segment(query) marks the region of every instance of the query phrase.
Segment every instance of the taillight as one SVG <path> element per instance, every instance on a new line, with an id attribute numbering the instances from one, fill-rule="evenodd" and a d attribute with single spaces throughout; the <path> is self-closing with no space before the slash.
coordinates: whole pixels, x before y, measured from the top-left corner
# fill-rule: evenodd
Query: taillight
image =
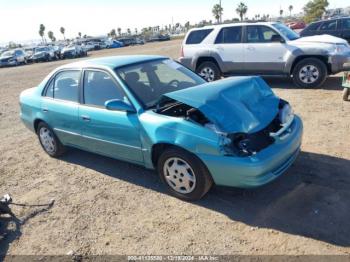
<path id="1" fill-rule="evenodd" d="M 183 45 L 181 46 L 180 57 L 184 57 L 184 54 Z"/>
<path id="2" fill-rule="evenodd" d="M 350 73 L 348 73 L 347 78 L 349 82 L 350 80 Z"/>

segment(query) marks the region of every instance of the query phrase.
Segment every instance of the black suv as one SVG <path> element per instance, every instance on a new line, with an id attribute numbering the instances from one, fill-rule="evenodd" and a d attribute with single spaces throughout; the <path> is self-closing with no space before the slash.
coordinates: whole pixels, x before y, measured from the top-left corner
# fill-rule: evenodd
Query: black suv
<path id="1" fill-rule="evenodd" d="M 346 40 L 350 43 L 350 17 L 342 17 L 344 18 L 339 18 L 314 22 L 310 24 L 301 32 L 300 31 L 300 36 L 304 37 L 305 36 L 311 36 L 316 35 L 327 34 L 342 38 Z"/>

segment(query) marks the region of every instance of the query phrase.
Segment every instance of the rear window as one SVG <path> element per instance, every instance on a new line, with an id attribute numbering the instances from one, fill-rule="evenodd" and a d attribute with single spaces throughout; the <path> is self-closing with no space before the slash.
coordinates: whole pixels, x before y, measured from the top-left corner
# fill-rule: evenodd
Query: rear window
<path id="1" fill-rule="evenodd" d="M 346 30 L 350 30 L 350 19 L 343 19 L 342 22 L 342 29 Z"/>
<path id="2" fill-rule="evenodd" d="M 212 31 L 214 29 L 202 29 L 204 30 L 200 30 L 192 31 L 187 38 L 186 43 L 187 44 L 198 44 L 202 42 Z"/>
<path id="3" fill-rule="evenodd" d="M 242 27 L 238 26 L 234 26 L 236 27 L 232 27 L 222 28 L 216 39 L 215 43 L 217 44 L 224 43 L 228 44 L 229 43 L 240 43 L 241 41 Z"/>

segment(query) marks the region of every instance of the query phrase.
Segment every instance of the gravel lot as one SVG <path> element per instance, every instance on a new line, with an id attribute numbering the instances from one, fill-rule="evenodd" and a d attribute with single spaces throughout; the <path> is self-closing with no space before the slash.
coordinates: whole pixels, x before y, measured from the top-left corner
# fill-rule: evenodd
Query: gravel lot
<path id="1" fill-rule="evenodd" d="M 320 89 L 296 89 L 290 80 L 279 78 L 266 79 L 277 94 L 291 103 L 296 113 L 302 117 L 305 128 L 302 152 L 297 160 L 287 173 L 271 184 L 254 190 L 245 190 L 214 187 L 203 200 L 195 203 L 186 203 L 169 196 L 154 173 L 137 166 L 77 150 L 71 150 L 59 160 L 51 158 L 44 153 L 35 136 L 22 125 L 19 118 L 18 96 L 22 90 L 37 85 L 53 68 L 74 60 L 63 60 L 54 62 L 0 69 L 0 194 L 11 193 L 16 203 L 44 203 L 55 198 L 55 203 L 50 210 L 25 207 L 14 207 L 13 212 L 26 222 L 22 225 L 6 217 L 0 218 L 0 254 L 28 254 L 53 255 L 74 252 L 78 254 L 316 254 L 350 254 L 350 138 L 350 102 L 343 102 L 341 98 L 341 76 L 330 77 Z M 92 52 L 90 57 L 126 54 L 161 54 L 175 58 L 179 56 L 181 40 L 149 44 L 142 46 Z"/>

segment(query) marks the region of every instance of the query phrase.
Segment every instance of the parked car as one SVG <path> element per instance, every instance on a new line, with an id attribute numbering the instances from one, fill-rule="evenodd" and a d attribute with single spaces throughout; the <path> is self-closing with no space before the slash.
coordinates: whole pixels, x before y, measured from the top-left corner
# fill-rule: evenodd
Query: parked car
<path id="1" fill-rule="evenodd" d="M 221 77 L 234 74 L 273 75 L 291 76 L 298 87 L 316 87 L 321 85 L 328 75 L 335 74 L 343 71 L 343 66 L 350 58 L 350 47 L 345 40 L 331 36 L 316 36 L 299 38 L 299 35 L 282 23 L 258 22 L 251 23 L 224 24 L 193 29 L 188 32 L 183 42 L 181 54 L 179 61 L 186 66 L 192 69 L 209 81 L 217 80 Z"/>
<path id="2" fill-rule="evenodd" d="M 69 45 L 65 47 L 61 50 L 61 56 L 63 59 L 68 58 L 75 58 L 85 56 L 87 55 L 87 51 L 83 49 L 80 45 L 72 44 Z"/>
<path id="3" fill-rule="evenodd" d="M 12 49 L 14 50 L 9 50 L 2 53 L 0 57 L 0 67 L 11 66 L 16 66 L 20 64 L 25 64 L 26 62 L 26 57 L 25 52 L 21 49 Z"/>
<path id="4" fill-rule="evenodd" d="M 107 48 L 119 48 L 124 46 L 122 42 L 114 40 L 112 42 L 111 40 L 108 44 Z"/>
<path id="5" fill-rule="evenodd" d="M 307 25 L 303 22 L 301 21 L 297 21 L 295 22 L 291 22 L 287 24 L 288 27 L 294 30 L 300 29 L 304 29 L 306 26 Z"/>
<path id="6" fill-rule="evenodd" d="M 57 157 L 62 154 L 68 146 L 76 147 L 99 154 L 141 165 L 151 169 L 157 169 L 161 179 L 174 196 L 187 200 L 195 200 L 200 198 L 211 188 L 212 184 L 247 188 L 259 186 L 277 178 L 294 162 L 300 149 L 303 129 L 301 119 L 294 114 L 288 102 L 277 97 L 265 82 L 259 77 L 236 77 L 209 83 L 190 70 L 180 64 L 165 57 L 139 55 L 101 58 L 65 65 L 53 71 L 36 87 L 23 91 L 20 96 L 21 119 L 28 128 L 36 133 L 43 148 L 50 156 Z"/>
<path id="7" fill-rule="evenodd" d="M 137 44 L 136 43 L 136 39 L 134 38 L 121 38 L 117 40 L 123 44 L 123 46 L 128 46 Z"/>
<path id="8" fill-rule="evenodd" d="M 88 43 L 84 43 L 81 45 L 82 47 L 83 48 L 87 51 L 91 51 L 95 49 L 95 44 L 94 44 L 91 42 L 86 42 Z"/>
<path id="9" fill-rule="evenodd" d="M 30 62 L 32 56 L 34 52 L 35 47 L 25 47 L 24 50 L 25 54 L 25 58 L 27 62 Z"/>
<path id="10" fill-rule="evenodd" d="M 350 43 L 350 17 L 343 17 L 341 18 L 333 19 L 314 22 L 308 25 L 304 30 L 300 32 L 300 36 L 304 37 L 306 36 L 310 36 L 326 34 L 345 39 L 346 41 Z"/>
<path id="11" fill-rule="evenodd" d="M 170 36 L 168 34 L 162 35 L 163 34 L 159 34 L 154 36 L 153 36 L 149 38 L 149 42 L 163 41 L 167 41 L 170 40 Z"/>
<path id="12" fill-rule="evenodd" d="M 30 58 L 31 61 L 34 62 L 52 61 L 52 60 L 56 59 L 55 52 L 51 47 L 47 46 L 42 46 L 40 47 L 36 47 L 34 50 L 34 52 Z"/>

